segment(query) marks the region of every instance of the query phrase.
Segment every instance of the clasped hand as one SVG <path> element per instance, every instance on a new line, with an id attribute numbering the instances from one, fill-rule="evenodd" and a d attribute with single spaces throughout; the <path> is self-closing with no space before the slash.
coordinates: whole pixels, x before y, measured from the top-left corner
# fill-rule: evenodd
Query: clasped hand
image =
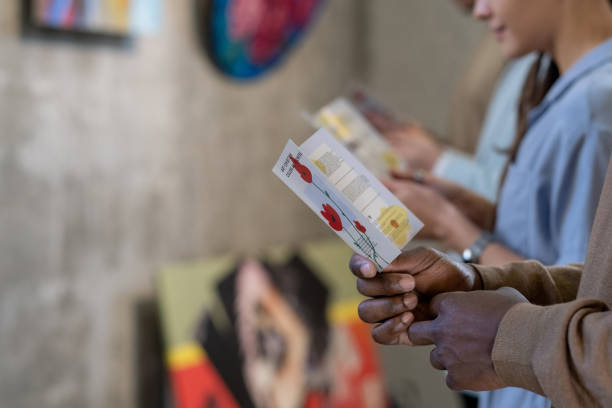
<path id="1" fill-rule="evenodd" d="M 510 288 L 503 288 L 496 291 L 482 291 L 482 282 L 480 276 L 471 266 L 455 262 L 439 252 L 432 249 L 419 248 L 404 253 L 379 274 L 368 259 L 358 255 L 352 256 L 349 269 L 357 276 L 357 287 L 360 293 L 371 298 L 362 302 L 358 310 L 360 318 L 368 323 L 373 323 L 372 336 L 376 342 L 389 345 L 421 345 L 436 344 L 430 355 L 431 365 L 438 370 L 449 370 L 445 381 L 451 389 L 490 390 L 503 387 L 504 384 L 495 372 L 492 360 L 492 350 L 499 326 L 505 314 L 515 304 L 528 301 L 517 291 Z"/>

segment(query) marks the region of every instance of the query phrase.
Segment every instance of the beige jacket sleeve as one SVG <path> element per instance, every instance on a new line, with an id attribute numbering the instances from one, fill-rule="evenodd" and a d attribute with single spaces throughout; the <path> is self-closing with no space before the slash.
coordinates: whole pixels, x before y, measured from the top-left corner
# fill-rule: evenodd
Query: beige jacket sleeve
<path id="1" fill-rule="evenodd" d="M 510 309 L 502 321 L 493 347 L 492 358 L 497 373 L 507 385 L 524 388 L 548 396 L 555 407 L 575 407 L 612 406 L 612 313 L 603 301 L 595 299 L 583 299 L 575 300 L 582 269 L 580 265 L 547 268 L 535 262 L 514 263 L 502 268 L 475 266 L 482 277 L 485 289 L 494 289 L 504 286 L 511 286 L 523 293 L 532 303 L 519 304 Z"/>
<path id="2" fill-rule="evenodd" d="M 575 264 L 563 267 L 546 267 L 535 261 L 513 263 L 500 267 L 473 266 L 482 278 L 484 290 L 494 290 L 504 286 L 516 288 L 532 303 L 540 305 L 550 305 L 570 301 L 576 299 L 583 268 L 583 264 Z"/>

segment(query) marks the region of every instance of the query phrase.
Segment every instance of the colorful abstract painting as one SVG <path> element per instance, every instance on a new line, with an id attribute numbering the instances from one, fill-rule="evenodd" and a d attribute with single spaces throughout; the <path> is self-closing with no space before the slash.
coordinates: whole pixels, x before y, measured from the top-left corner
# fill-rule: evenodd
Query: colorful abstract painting
<path id="1" fill-rule="evenodd" d="M 129 20 L 131 0 L 34 0 L 32 6 L 32 20 L 37 26 L 64 30 L 70 30 L 90 32 L 100 32 L 112 34 L 127 34 L 129 30 Z"/>
<path id="2" fill-rule="evenodd" d="M 300 39 L 320 10 L 323 0 L 208 0 L 203 18 L 205 26 L 203 33 L 208 54 L 217 68 L 230 77 L 241 79 L 249 79 L 257 77 L 277 65 Z"/>
<path id="3" fill-rule="evenodd" d="M 355 288 L 354 279 L 349 273 L 339 273 L 347 264 L 352 252 L 341 240 L 303 244 L 299 249 L 275 248 L 258 258 L 240 259 L 228 255 L 197 263 L 171 266 L 161 271 L 158 280 L 159 302 L 166 348 L 166 358 L 175 405 L 179 408 L 215 407 L 220 408 L 387 408 L 390 401 L 376 347 L 370 335 L 370 326 L 358 319 L 357 306 L 361 299 Z"/>
<path id="4" fill-rule="evenodd" d="M 26 22 L 30 28 L 42 29 L 52 31 L 114 36 L 125 36 L 133 34 L 151 34 L 158 31 L 162 18 L 162 0 L 25 0 L 24 5 L 28 11 Z"/>

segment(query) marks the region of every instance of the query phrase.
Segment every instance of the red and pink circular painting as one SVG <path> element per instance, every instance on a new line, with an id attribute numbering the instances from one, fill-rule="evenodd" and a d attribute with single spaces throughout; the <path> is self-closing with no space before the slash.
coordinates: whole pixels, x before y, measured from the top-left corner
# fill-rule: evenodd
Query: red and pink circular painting
<path id="1" fill-rule="evenodd" d="M 324 0 L 207 0 L 204 33 L 207 51 L 215 66 L 225 74 L 233 78 L 244 79 L 256 78 L 277 65 L 300 39 L 318 14 Z"/>

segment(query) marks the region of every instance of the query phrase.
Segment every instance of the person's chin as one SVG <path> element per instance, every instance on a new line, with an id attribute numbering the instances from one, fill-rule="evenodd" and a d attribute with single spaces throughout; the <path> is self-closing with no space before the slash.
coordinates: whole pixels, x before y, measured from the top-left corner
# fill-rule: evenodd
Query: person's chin
<path id="1" fill-rule="evenodd" d="M 502 53 L 505 58 L 510 59 L 514 59 L 519 58 L 529 53 L 529 51 L 517 46 L 511 40 L 507 39 L 500 42 L 501 48 Z"/>

